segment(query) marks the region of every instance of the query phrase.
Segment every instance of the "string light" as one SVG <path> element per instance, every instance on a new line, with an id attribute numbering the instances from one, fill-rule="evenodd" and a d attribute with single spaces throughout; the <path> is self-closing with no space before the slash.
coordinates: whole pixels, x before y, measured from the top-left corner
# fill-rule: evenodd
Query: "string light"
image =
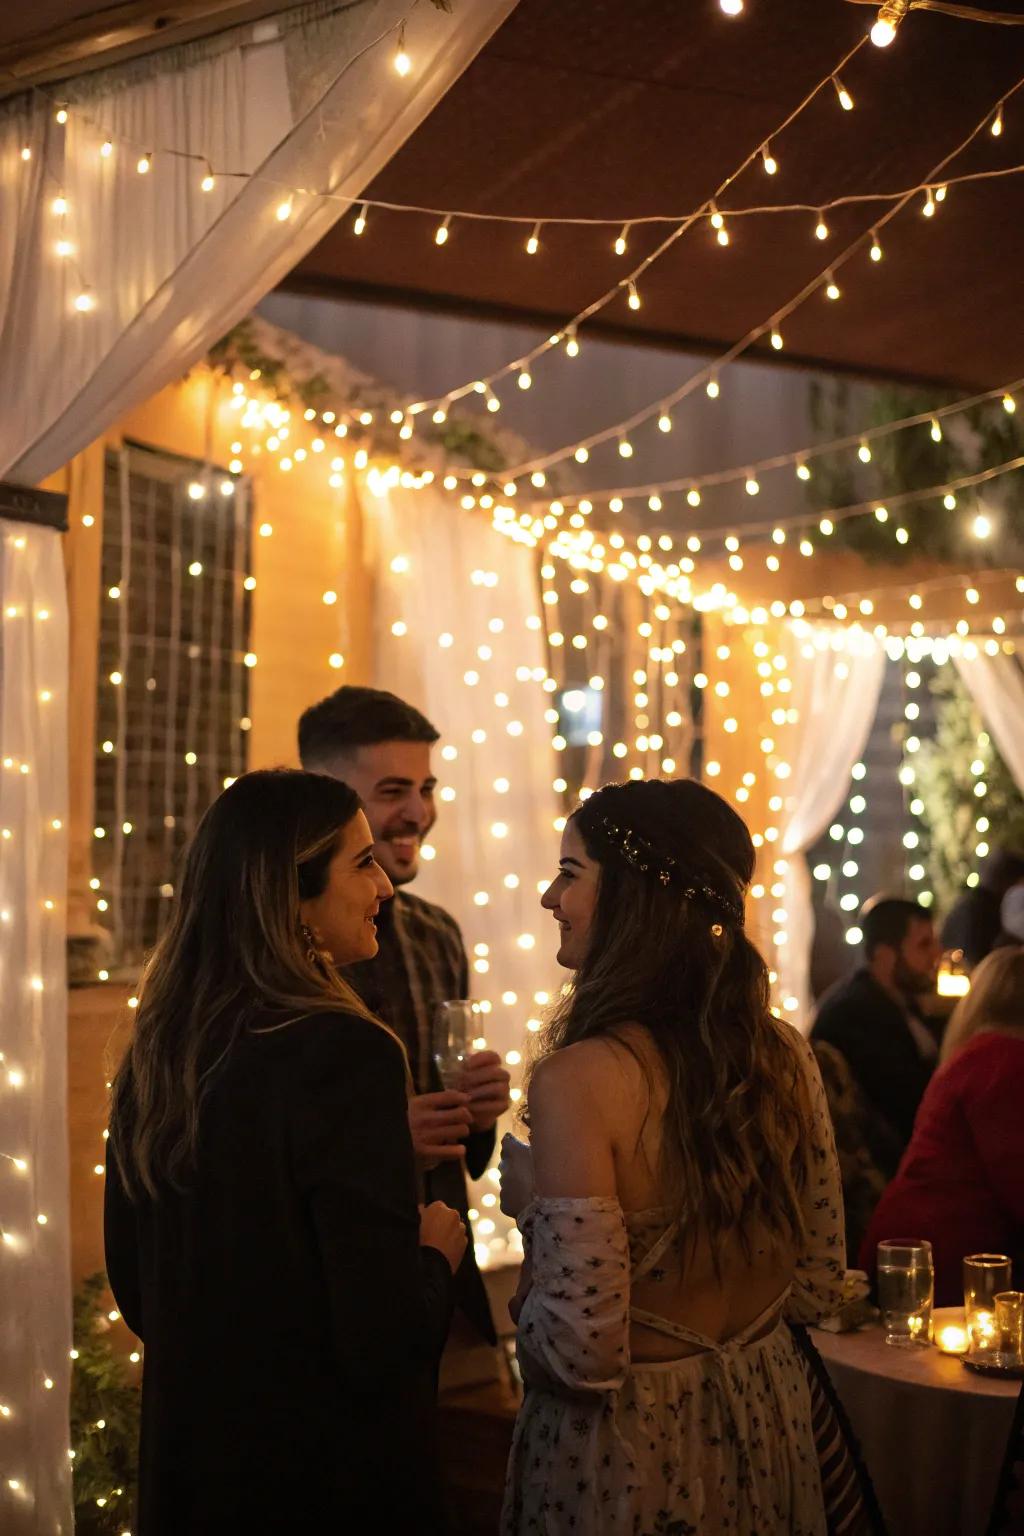
<path id="1" fill-rule="evenodd" d="M 212 173 L 208 171 L 201 180 L 200 187 L 204 193 L 208 193 L 214 190 L 215 184 L 215 178 Z"/>
<path id="2" fill-rule="evenodd" d="M 744 0 L 719 0 L 719 5 L 721 10 L 726 16 L 733 17 L 739 16 L 744 11 Z"/>
<path id="3" fill-rule="evenodd" d="M 897 29 L 909 9 L 910 0 L 887 0 L 879 9 L 878 17 L 870 30 L 870 37 L 873 44 L 880 48 L 888 47 L 895 38 Z"/>
<path id="4" fill-rule="evenodd" d="M 628 245 L 628 237 L 631 225 L 627 223 L 622 226 L 618 236 L 614 242 L 613 248 L 616 255 L 621 256 L 626 253 Z"/>
<path id="5" fill-rule="evenodd" d="M 540 244 L 540 233 L 541 225 L 539 221 L 534 225 L 533 229 L 526 242 L 525 247 L 527 254 L 531 256 L 537 254 Z"/>
<path id="6" fill-rule="evenodd" d="M 451 215 L 446 215 L 443 221 L 436 229 L 434 238 L 435 242 L 438 246 L 442 246 L 447 243 L 449 236 L 449 229 L 451 221 Z"/>
<path id="7" fill-rule="evenodd" d="M 99 152 L 102 158 L 107 159 L 112 156 L 114 147 L 113 142 L 109 139 L 105 139 L 100 148 Z"/>
<path id="8" fill-rule="evenodd" d="M 405 23 L 403 22 L 399 30 L 397 46 L 393 61 L 393 66 L 397 74 L 404 78 L 410 74 L 412 67 L 412 62 L 405 48 Z"/>
<path id="9" fill-rule="evenodd" d="M 770 144 L 766 142 L 762 147 L 761 152 L 763 168 L 766 174 L 770 176 L 776 175 L 778 170 L 778 162 L 771 150 Z"/>
<path id="10" fill-rule="evenodd" d="M 1000 102 L 994 115 L 990 125 L 990 134 L 994 137 L 998 137 L 1002 136 L 1004 129 L 1003 104 L 1004 103 Z"/>
<path id="11" fill-rule="evenodd" d="M 933 217 L 937 206 L 930 187 L 925 189 L 925 197 L 921 211 L 923 216 L 929 218 Z"/>
<path id="12" fill-rule="evenodd" d="M 776 350 L 782 350 L 784 346 L 784 340 L 780 331 L 777 327 L 773 327 L 770 337 L 771 346 Z"/>
<path id="13" fill-rule="evenodd" d="M 630 309 L 636 311 L 641 307 L 641 300 L 635 284 L 631 279 L 628 284 L 628 305 Z"/>
<path id="14" fill-rule="evenodd" d="M 352 229 L 355 236 L 361 236 L 365 231 L 367 224 L 367 213 L 368 205 L 364 202 L 361 206 L 353 222 Z"/>
<path id="15" fill-rule="evenodd" d="M 140 175 L 145 175 L 149 173 L 152 165 L 152 159 L 151 154 L 147 152 L 138 159 L 136 166 L 137 173 Z"/>
<path id="16" fill-rule="evenodd" d="M 825 293 L 827 298 L 831 301 L 837 301 L 841 295 L 841 291 L 832 272 L 830 270 L 826 275 L 826 282 Z"/>
<path id="17" fill-rule="evenodd" d="M 819 210 L 814 232 L 816 238 L 820 241 L 824 241 L 828 239 L 830 234 L 829 228 L 825 220 L 823 212 Z"/>
<path id="18" fill-rule="evenodd" d="M 293 207 L 292 202 L 290 198 L 286 198 L 279 203 L 276 209 L 276 217 L 279 222 L 287 222 L 292 217 Z"/>
<path id="19" fill-rule="evenodd" d="M 869 251 L 869 255 L 871 260 L 876 263 L 881 261 L 883 257 L 883 250 L 878 235 L 876 231 L 872 231 L 871 239 L 872 241 Z"/>
<path id="20" fill-rule="evenodd" d="M 842 81 L 838 75 L 833 75 L 832 80 L 837 96 L 839 103 L 843 110 L 848 112 L 853 110 L 854 106 L 853 98 L 845 87 Z"/>

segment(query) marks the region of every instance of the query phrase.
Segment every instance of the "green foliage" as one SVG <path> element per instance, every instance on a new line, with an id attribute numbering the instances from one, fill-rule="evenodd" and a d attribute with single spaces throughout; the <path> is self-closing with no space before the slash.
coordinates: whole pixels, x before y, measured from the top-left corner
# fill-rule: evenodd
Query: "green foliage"
<path id="1" fill-rule="evenodd" d="M 852 448 L 816 459 L 807 494 L 816 511 L 822 512 L 874 499 L 883 504 L 897 495 L 928 489 L 1024 455 L 1024 427 L 995 400 L 945 419 L 940 440 L 934 441 L 927 422 L 872 440 L 870 465 L 863 465 Z M 898 565 L 926 557 L 966 569 L 1012 564 L 1024 557 L 1021 510 L 1024 506 L 1018 478 L 1006 476 L 978 489 L 968 488 L 958 494 L 958 506 L 950 511 L 934 493 L 892 508 L 887 523 L 865 515 L 838 521 L 828 545 L 853 550 L 871 563 Z M 851 422 L 850 387 L 840 380 L 811 386 L 810 413 L 816 435 L 827 440 L 849 435 L 854 431 L 932 411 L 953 398 L 892 386 L 873 391 L 866 421 L 858 414 L 857 427 Z M 996 515 L 993 537 L 980 542 L 971 531 L 972 517 L 983 501 L 987 511 L 1002 505 L 1003 516 Z M 899 543 L 895 531 L 902 526 L 910 537 Z"/>
<path id="2" fill-rule="evenodd" d="M 947 911 L 980 861 L 974 851 L 979 841 L 1024 849 L 1024 798 L 983 724 L 979 713 L 952 663 L 941 668 L 930 686 L 937 699 L 934 738 L 923 743 L 915 758 L 916 790 L 924 804 L 922 819 L 928 834 L 928 865 L 937 905 Z M 977 833 L 975 823 L 983 815 L 991 824 L 984 836 Z M 979 759 L 985 765 L 981 775 L 973 773 L 970 765 Z M 975 795 L 975 784 L 982 781 L 988 790 L 982 798 Z"/>
<path id="3" fill-rule="evenodd" d="M 73 1316 L 74 1345 L 77 1352 L 73 1362 L 70 1406 L 76 1536 L 117 1536 L 131 1528 L 136 1488 L 136 1470 L 141 1391 L 126 1360 L 111 1343 L 110 1301 L 106 1276 L 100 1273 L 86 1280 L 75 1298 Z"/>

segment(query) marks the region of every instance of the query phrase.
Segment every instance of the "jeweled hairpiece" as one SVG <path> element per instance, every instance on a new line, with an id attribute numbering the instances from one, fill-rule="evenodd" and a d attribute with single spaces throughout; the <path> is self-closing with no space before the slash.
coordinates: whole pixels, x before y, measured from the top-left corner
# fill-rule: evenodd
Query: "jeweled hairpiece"
<path id="1" fill-rule="evenodd" d="M 601 823 L 605 840 L 625 861 L 644 874 L 650 874 L 663 886 L 678 885 L 684 897 L 691 900 L 703 901 L 716 909 L 736 924 L 743 925 L 744 911 L 742 904 L 684 870 L 675 858 L 659 850 L 646 838 L 631 828 L 619 826 L 608 817 L 601 817 Z"/>

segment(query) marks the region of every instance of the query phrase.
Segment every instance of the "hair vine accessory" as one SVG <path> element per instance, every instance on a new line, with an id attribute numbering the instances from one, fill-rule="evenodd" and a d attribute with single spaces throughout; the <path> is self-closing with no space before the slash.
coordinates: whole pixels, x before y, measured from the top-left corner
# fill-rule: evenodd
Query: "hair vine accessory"
<path id="1" fill-rule="evenodd" d="M 662 853 L 646 838 L 631 828 L 619 826 L 608 817 L 601 817 L 601 824 L 606 842 L 627 862 L 642 873 L 653 875 L 661 885 L 679 884 L 684 897 L 691 900 L 702 900 L 715 908 L 737 925 L 743 925 L 744 913 L 742 904 L 714 887 L 687 874 L 673 856 Z"/>

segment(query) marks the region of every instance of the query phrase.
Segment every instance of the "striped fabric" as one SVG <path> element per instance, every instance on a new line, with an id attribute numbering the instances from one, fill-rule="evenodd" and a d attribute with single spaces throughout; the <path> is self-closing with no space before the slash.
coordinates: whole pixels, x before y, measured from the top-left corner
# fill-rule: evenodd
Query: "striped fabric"
<path id="1" fill-rule="evenodd" d="M 837 1397 L 826 1368 L 806 1329 L 799 1325 L 790 1325 L 796 1342 L 804 1358 L 811 1396 L 812 1424 L 818 1456 L 829 1536 L 886 1536 L 886 1528 L 870 1478 L 848 1419 Z"/>

